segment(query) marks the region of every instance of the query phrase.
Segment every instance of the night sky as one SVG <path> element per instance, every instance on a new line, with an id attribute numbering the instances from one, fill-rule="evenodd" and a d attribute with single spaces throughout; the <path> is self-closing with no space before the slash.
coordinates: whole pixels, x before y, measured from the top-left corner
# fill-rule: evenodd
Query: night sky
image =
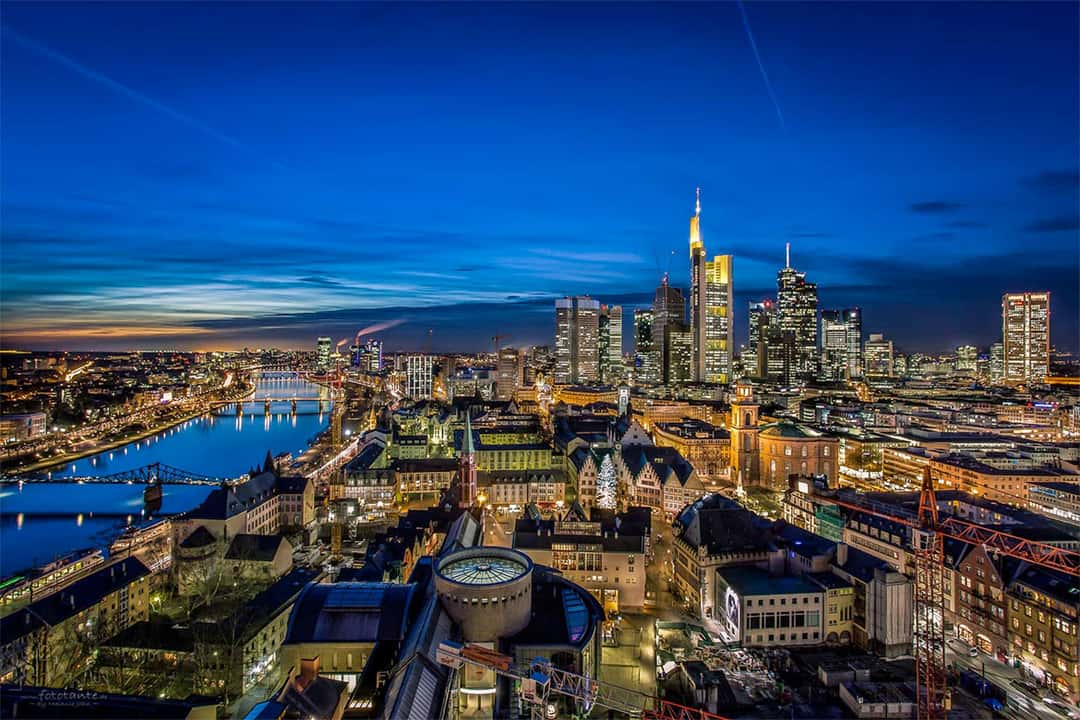
<path id="1" fill-rule="evenodd" d="M 419 5 L 5 4 L 0 61 L 2 345 L 45 349 L 214 348 L 267 345 L 312 347 L 318 334 L 341 339 L 372 323 L 390 323 L 382 334 L 389 349 L 420 349 L 430 327 L 434 350 L 487 350 L 496 331 L 517 345 L 552 342 L 554 296 L 586 293 L 608 302 L 645 303 L 669 263 L 674 285 L 688 284 L 687 226 L 696 186 L 703 187 L 702 229 L 708 254 L 734 253 L 738 339 L 746 339 L 746 301 L 775 293 L 775 276 L 791 241 L 793 264 L 819 285 L 822 307 L 862 306 L 865 332 L 884 332 L 906 350 L 944 350 L 965 342 L 985 346 L 1000 336 L 1000 296 L 1004 291 L 1052 290 L 1054 343 L 1077 350 L 1080 263 L 1077 3 L 746 4 L 682 5 Z"/>

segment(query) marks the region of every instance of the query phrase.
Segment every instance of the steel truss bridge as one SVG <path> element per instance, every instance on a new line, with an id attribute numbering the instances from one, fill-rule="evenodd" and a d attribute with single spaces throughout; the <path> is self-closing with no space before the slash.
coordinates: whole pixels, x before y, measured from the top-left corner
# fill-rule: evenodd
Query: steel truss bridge
<path id="1" fill-rule="evenodd" d="M 154 463 L 131 470 L 100 476 L 82 476 L 51 478 L 47 476 L 9 477 L 1 481 L 7 483 L 19 482 L 24 483 L 60 483 L 115 484 L 176 485 L 194 485 L 217 486 L 238 481 L 238 478 L 216 478 L 173 467 L 162 463 Z"/>

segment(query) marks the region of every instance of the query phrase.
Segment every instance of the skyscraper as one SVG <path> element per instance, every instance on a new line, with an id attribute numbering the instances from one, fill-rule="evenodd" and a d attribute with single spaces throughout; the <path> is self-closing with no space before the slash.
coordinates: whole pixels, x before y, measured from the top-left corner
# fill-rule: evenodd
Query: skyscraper
<path id="1" fill-rule="evenodd" d="M 680 384 L 690 382 L 692 378 L 693 336 L 690 326 L 684 322 L 669 322 L 665 328 L 665 341 L 664 345 L 666 355 L 664 364 L 667 374 L 665 382 L 671 384 Z"/>
<path id="2" fill-rule="evenodd" d="M 607 384 L 612 384 L 619 381 L 622 376 L 622 307 L 615 305 L 611 306 L 601 305 L 599 319 L 599 364 L 600 382 Z"/>
<path id="3" fill-rule="evenodd" d="M 653 341 L 653 311 L 649 309 L 635 309 L 634 314 L 634 380 L 636 384 L 643 385 L 654 384 L 658 382 L 658 370 L 659 364 L 655 354 L 655 347 Z"/>
<path id="4" fill-rule="evenodd" d="M 790 242 L 786 249 L 786 266 L 779 271 L 777 278 L 778 290 L 777 299 L 779 323 L 782 330 L 793 333 L 795 348 L 795 376 L 804 379 L 814 376 L 817 360 L 817 285 L 806 281 L 805 273 L 799 272 L 790 266 Z"/>
<path id="5" fill-rule="evenodd" d="M 863 376 L 863 357 L 861 331 L 861 313 L 859 308 L 850 308 L 842 310 L 822 310 L 820 327 L 821 351 L 819 377 L 824 380 L 839 381 Z"/>
<path id="6" fill-rule="evenodd" d="M 866 375 L 876 377 L 893 377 L 894 373 L 893 359 L 893 344 L 891 340 L 886 340 L 882 333 L 872 333 L 865 344 L 865 355 Z"/>
<path id="7" fill-rule="evenodd" d="M 331 361 L 331 353 L 333 342 L 330 337 L 320 337 L 317 339 L 316 360 L 316 370 L 319 372 L 326 372 L 330 369 Z"/>
<path id="8" fill-rule="evenodd" d="M 692 380 L 699 382 L 725 383 L 731 380 L 733 347 L 733 260 L 731 255 L 715 256 L 712 261 L 706 261 L 706 252 L 701 237 L 700 222 L 701 202 L 698 188 L 694 215 L 690 219 L 691 299 L 690 304 L 690 322 L 692 333 Z"/>
<path id="9" fill-rule="evenodd" d="M 1049 373 L 1050 321 L 1050 292 L 1045 292 L 1004 293 L 1002 300 L 1002 335 L 1005 382 L 1041 382 Z"/>
<path id="10" fill-rule="evenodd" d="M 511 400 L 516 389 L 522 386 L 524 374 L 524 365 L 522 352 L 514 348 L 501 348 L 498 352 L 495 396 L 497 400 Z"/>
<path id="11" fill-rule="evenodd" d="M 409 355 L 406 359 L 406 395 L 412 399 L 429 399 L 432 395 L 434 380 L 434 355 Z"/>
<path id="12" fill-rule="evenodd" d="M 958 373 L 975 373 L 977 363 L 978 351 L 976 347 L 972 345 L 965 345 L 957 347 L 956 351 L 954 368 Z"/>
<path id="13" fill-rule="evenodd" d="M 599 326 L 600 302 L 587 296 L 561 298 L 555 301 L 556 319 L 555 358 L 555 384 L 594 383 L 599 380 Z"/>
<path id="14" fill-rule="evenodd" d="M 765 352 L 763 344 L 767 335 L 768 328 L 776 323 L 776 309 L 775 304 L 772 300 L 766 299 L 759 302 L 751 302 L 749 307 L 748 338 L 747 348 L 743 358 L 743 364 L 746 375 L 764 380 L 767 376 L 764 362 Z"/>
<path id="15" fill-rule="evenodd" d="M 999 383 L 1005 378 L 1004 351 L 1004 347 L 1003 343 L 999 342 L 991 344 L 989 353 L 990 357 L 990 379 L 992 383 Z"/>
<path id="16" fill-rule="evenodd" d="M 667 329 L 668 325 L 677 323 L 684 324 L 686 315 L 686 305 L 684 297 L 679 289 L 669 285 L 666 274 L 656 290 L 653 305 L 653 320 L 652 333 L 654 349 L 659 360 L 659 381 L 663 383 L 670 383 L 670 369 L 667 362 L 669 356 L 667 350 Z"/>

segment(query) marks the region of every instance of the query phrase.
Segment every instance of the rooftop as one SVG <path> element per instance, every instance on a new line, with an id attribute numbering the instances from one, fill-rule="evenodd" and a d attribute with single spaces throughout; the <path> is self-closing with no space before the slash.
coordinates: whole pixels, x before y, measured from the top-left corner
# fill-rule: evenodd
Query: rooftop
<path id="1" fill-rule="evenodd" d="M 772 576 L 766 571 L 756 567 L 738 566 L 716 568 L 716 573 L 730 586 L 742 596 L 751 596 L 800 593 L 822 593 L 822 588 L 802 576 Z"/>

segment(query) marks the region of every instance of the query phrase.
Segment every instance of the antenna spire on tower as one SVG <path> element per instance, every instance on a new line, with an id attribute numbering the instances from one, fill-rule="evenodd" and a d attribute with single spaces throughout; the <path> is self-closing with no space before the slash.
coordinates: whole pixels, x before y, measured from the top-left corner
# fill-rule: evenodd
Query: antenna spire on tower
<path id="1" fill-rule="evenodd" d="M 790 242 L 786 242 L 786 256 L 785 267 L 790 269 Z"/>
<path id="2" fill-rule="evenodd" d="M 697 186 L 696 191 L 696 201 L 695 214 L 700 217 L 701 207 L 701 188 Z"/>

